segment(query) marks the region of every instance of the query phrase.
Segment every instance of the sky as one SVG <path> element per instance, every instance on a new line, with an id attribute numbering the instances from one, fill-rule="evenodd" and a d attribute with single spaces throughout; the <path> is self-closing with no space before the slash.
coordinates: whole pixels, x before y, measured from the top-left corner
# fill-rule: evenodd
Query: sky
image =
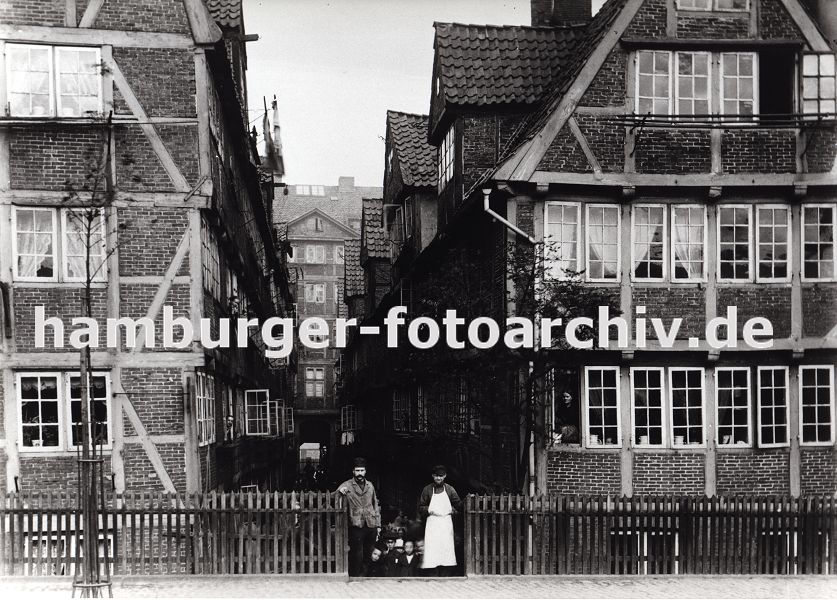
<path id="1" fill-rule="evenodd" d="M 248 67 L 248 107 L 250 120 L 260 129 L 264 98 L 277 97 L 287 183 L 335 185 L 339 176 L 354 176 L 356 185 L 381 186 L 383 177 L 385 120 L 387 109 L 426 114 L 429 108 L 433 53 L 433 21 L 523 26 L 530 24 L 530 0 L 243 0 L 246 33 L 259 35 L 259 41 L 247 43 Z M 594 9 L 604 1 L 594 0 Z"/>

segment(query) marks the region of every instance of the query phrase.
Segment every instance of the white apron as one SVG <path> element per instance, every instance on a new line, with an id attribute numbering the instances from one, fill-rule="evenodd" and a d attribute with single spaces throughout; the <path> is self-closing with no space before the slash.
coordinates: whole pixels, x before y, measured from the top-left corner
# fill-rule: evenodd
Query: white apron
<path id="1" fill-rule="evenodd" d="M 439 566 L 456 566 L 453 523 L 451 515 L 452 507 L 447 492 L 443 489 L 442 493 L 434 493 L 428 508 L 430 513 L 438 513 L 428 515 L 425 528 L 424 552 L 421 568 L 433 568 Z M 440 514 L 445 516 L 436 516 Z"/>

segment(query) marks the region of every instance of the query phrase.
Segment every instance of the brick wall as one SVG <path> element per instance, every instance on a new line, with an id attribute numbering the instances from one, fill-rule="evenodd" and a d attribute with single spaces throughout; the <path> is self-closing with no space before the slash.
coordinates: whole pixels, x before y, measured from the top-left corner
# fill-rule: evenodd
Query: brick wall
<path id="1" fill-rule="evenodd" d="M 576 115 L 579 128 L 586 139 L 591 151 L 596 158 L 603 172 L 624 172 L 624 164 L 625 129 L 602 116 L 592 115 Z"/>
<path id="2" fill-rule="evenodd" d="M 833 448 L 827 447 L 823 448 L 802 448 L 800 453 L 801 463 L 801 495 L 832 495 L 837 493 L 837 463 Z"/>
<path id="3" fill-rule="evenodd" d="M 708 173 L 711 169 L 710 134 L 708 130 L 645 129 L 638 135 L 635 148 L 635 159 L 636 171 L 642 173 L 682 174 L 687 173 Z"/>
<path id="4" fill-rule="evenodd" d="M 592 172 L 592 168 L 577 139 L 570 130 L 568 126 L 564 126 L 547 150 L 536 170 L 559 172 L 575 172 L 579 173 Z"/>
<path id="5" fill-rule="evenodd" d="M 737 306 L 738 322 L 738 336 L 741 340 L 743 327 L 747 320 L 754 317 L 764 317 L 772 322 L 774 339 L 786 338 L 790 336 L 791 314 L 791 288 L 769 285 L 754 287 L 722 287 L 717 290 L 717 316 L 726 317 L 728 306 Z"/>
<path id="6" fill-rule="evenodd" d="M 663 455 L 643 453 L 634 453 L 633 472 L 633 494 L 687 494 L 691 495 L 702 494 L 705 488 L 704 478 L 704 454 L 678 453 L 674 455 L 667 454 Z"/>
<path id="7" fill-rule="evenodd" d="M 120 268 L 120 276 L 161 276 L 165 273 L 188 226 L 188 211 L 183 209 L 146 206 L 128 206 L 118 209 L 120 222 L 126 224 L 119 234 Z M 184 264 L 188 265 L 188 255 L 184 259 Z"/>
<path id="8" fill-rule="evenodd" d="M 120 316 L 137 319 L 145 316 L 157 290 L 158 285 L 136 284 L 121 284 L 120 289 L 121 302 L 120 307 Z M 173 284 L 165 298 L 164 304 L 172 307 L 173 317 L 189 317 L 191 304 L 190 289 L 189 284 Z M 154 351 L 176 351 L 176 348 L 163 348 L 163 314 L 162 309 L 154 321 L 155 325 L 155 346 Z M 181 334 L 177 327 L 174 332 L 175 339 L 179 339 Z M 191 351 L 190 346 L 180 350 L 186 352 Z"/>
<path id="9" fill-rule="evenodd" d="M 163 491 L 163 487 L 143 447 L 139 444 L 125 444 L 123 451 L 123 457 L 125 476 L 125 486 L 127 491 Z M 178 492 L 185 493 L 185 476 L 184 449 L 182 444 L 157 444 L 157 448 L 167 472 Z"/>
<path id="10" fill-rule="evenodd" d="M 802 39 L 803 37 L 797 26 L 779 0 L 761 0 L 759 8 L 759 36 L 763 39 Z"/>
<path id="11" fill-rule="evenodd" d="M 77 493 L 78 485 L 78 463 L 76 453 L 69 453 L 62 456 L 44 456 L 33 454 L 20 454 L 19 459 L 19 484 L 21 493 L 38 493 L 48 491 L 63 491 L 73 494 Z M 106 489 L 110 489 L 110 475 L 112 471 L 109 454 L 105 459 L 102 467 L 104 482 Z"/>
<path id="12" fill-rule="evenodd" d="M 76 328 L 72 326 L 72 319 L 82 315 L 82 297 L 84 292 L 83 288 L 58 286 L 47 288 L 40 288 L 16 286 L 13 290 L 14 328 L 15 350 L 19 352 L 56 352 L 67 351 L 53 348 L 53 328 L 45 328 L 45 348 L 35 348 L 35 306 L 44 305 L 45 318 L 57 317 L 64 322 L 64 343 L 68 345 L 70 332 Z M 106 289 L 96 287 L 92 292 L 91 304 L 93 316 L 99 324 L 99 347 L 104 349 L 106 342 L 105 319 L 107 315 L 106 310 Z"/>
<path id="13" fill-rule="evenodd" d="M 802 291 L 803 325 L 803 336 L 825 336 L 837 323 L 837 287 L 833 284 L 821 284 L 814 286 L 803 286 Z"/>
<path id="14" fill-rule="evenodd" d="M 664 328 L 668 331 L 674 318 L 679 318 L 683 319 L 677 334 L 677 339 L 684 339 L 693 336 L 703 339 L 705 328 L 705 290 L 697 287 L 673 287 L 669 288 L 649 287 L 642 287 L 638 284 L 634 284 L 632 304 L 635 310 L 636 306 L 642 305 L 646 307 L 646 340 L 657 339 L 650 321 L 653 317 L 662 319 Z M 623 315 L 623 319 L 629 317 L 635 323 L 635 317 L 641 315 Z"/>
<path id="15" fill-rule="evenodd" d="M 526 233 L 532 235 L 534 234 L 534 202 L 525 200 L 518 200 L 517 205 L 517 226 Z"/>
<path id="16" fill-rule="evenodd" d="M 126 48 L 114 47 L 113 57 L 147 115 L 151 117 L 163 116 L 172 117 L 196 117 L 195 85 L 195 68 L 194 57 L 190 50 L 163 48 Z M 120 96 L 119 107 L 124 111 L 126 107 Z"/>
<path id="17" fill-rule="evenodd" d="M 789 463 L 789 455 L 786 449 L 780 450 L 759 450 L 744 453 L 718 451 L 716 458 L 716 490 L 718 495 L 753 494 L 765 495 L 770 494 L 790 494 Z"/>
<path id="18" fill-rule="evenodd" d="M 579 102 L 579 106 L 621 106 L 625 104 L 626 90 L 627 58 L 627 53 L 617 46 L 611 52 L 594 79 Z"/>
<path id="19" fill-rule="evenodd" d="M 148 31 L 174 33 L 191 33 L 184 7 L 182 2 L 173 2 L 169 0 L 110 0 L 104 3 L 94 23 L 93 27 L 100 29 L 112 29 L 134 31 Z M 77 5 L 77 12 L 80 18 L 88 2 L 81 1 Z"/>
<path id="20" fill-rule="evenodd" d="M 463 117 L 463 141 L 462 145 L 463 155 L 463 181 L 464 189 L 468 190 L 487 170 L 492 168 L 496 163 L 497 123 L 493 116 L 484 116 L 480 117 Z"/>
<path id="21" fill-rule="evenodd" d="M 722 167 L 724 172 L 729 174 L 742 173 L 794 173 L 796 169 L 796 149 L 795 132 L 791 130 L 741 130 L 724 130 L 722 140 Z"/>
<path id="22" fill-rule="evenodd" d="M 143 425 L 150 435 L 177 434 L 184 434 L 183 396 L 180 369 L 155 367 L 153 368 L 122 368 L 122 385 Z M 126 416 L 124 422 L 124 435 L 137 435 Z"/>
<path id="23" fill-rule="evenodd" d="M 10 142 L 9 170 L 11 188 L 19 189 L 64 190 L 68 181 L 73 183 L 74 187 L 81 189 L 85 174 L 90 168 L 94 160 L 101 157 L 104 144 L 103 132 L 100 128 L 74 126 L 44 125 L 44 127 L 12 130 Z"/>
<path id="24" fill-rule="evenodd" d="M 138 125 L 117 125 L 114 134 L 116 145 L 116 182 L 119 189 L 125 191 L 150 192 L 155 191 L 174 191 L 174 186 L 161 164 L 144 133 Z"/>
<path id="25" fill-rule="evenodd" d="M 678 14 L 677 19 L 677 38 L 703 39 L 745 39 L 749 37 L 749 14 L 745 13 L 741 15 L 729 16 L 693 16 Z"/>
<path id="26" fill-rule="evenodd" d="M 625 37 L 639 37 L 662 38 L 666 37 L 667 13 L 667 0 L 645 0 L 625 32 Z"/>
<path id="27" fill-rule="evenodd" d="M 837 158 L 837 130 L 833 129 L 809 129 L 809 141 L 808 152 L 806 153 L 807 171 L 811 173 L 830 173 Z"/>
<path id="28" fill-rule="evenodd" d="M 547 456 L 547 484 L 549 493 L 572 494 L 614 494 L 621 495 L 621 461 L 619 453 L 589 452 L 549 452 Z"/>
<path id="29" fill-rule="evenodd" d="M 64 26 L 64 20 L 66 0 L 5 0 L 0 3 L 0 23 L 9 24 L 51 26 Z"/>

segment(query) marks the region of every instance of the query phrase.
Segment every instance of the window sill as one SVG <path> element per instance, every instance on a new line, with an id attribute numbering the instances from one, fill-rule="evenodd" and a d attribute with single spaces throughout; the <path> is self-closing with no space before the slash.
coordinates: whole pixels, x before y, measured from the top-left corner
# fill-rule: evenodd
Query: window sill
<path id="1" fill-rule="evenodd" d="M 21 457 L 28 458 L 78 458 L 78 450 L 47 449 L 37 449 L 30 447 L 24 447 L 18 446 L 18 453 Z M 112 447 L 101 448 L 101 455 L 108 458 L 112 453 Z"/>
<path id="2" fill-rule="evenodd" d="M 82 282 L 43 281 L 14 280 L 13 283 L 13 288 L 56 288 L 83 289 L 87 286 Z M 92 289 L 104 289 L 108 287 L 108 281 L 97 281 L 90 284 Z"/>

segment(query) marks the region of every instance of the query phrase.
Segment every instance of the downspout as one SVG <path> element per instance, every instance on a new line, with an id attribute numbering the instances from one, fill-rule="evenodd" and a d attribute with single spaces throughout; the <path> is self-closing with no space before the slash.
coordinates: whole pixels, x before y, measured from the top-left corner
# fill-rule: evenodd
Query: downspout
<path id="1" fill-rule="evenodd" d="M 534 246 L 536 243 L 535 239 L 526 233 L 495 211 L 490 208 L 490 201 L 489 201 L 492 190 L 491 188 L 483 188 L 482 190 L 484 197 L 483 207 L 485 212 L 490 215 L 493 219 L 501 222 L 509 229 L 525 239 Z"/>

